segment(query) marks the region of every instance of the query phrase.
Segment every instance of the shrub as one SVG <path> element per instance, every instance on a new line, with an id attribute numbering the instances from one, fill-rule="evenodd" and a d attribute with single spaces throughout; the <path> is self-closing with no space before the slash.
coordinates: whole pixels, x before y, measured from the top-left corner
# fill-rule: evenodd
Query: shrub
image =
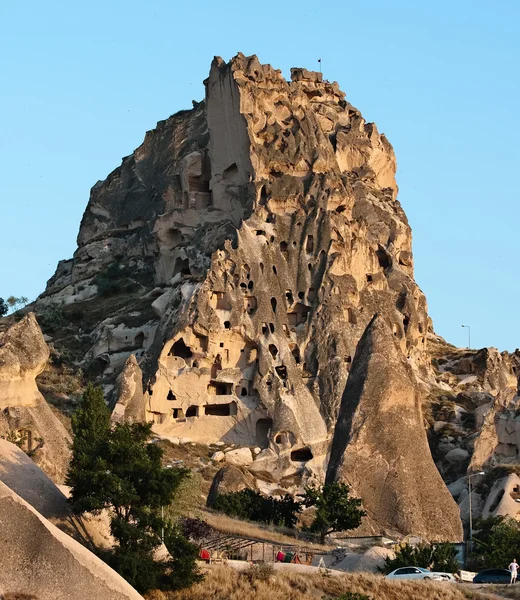
<path id="1" fill-rule="evenodd" d="M 178 520 L 178 524 L 183 535 L 188 539 L 196 541 L 208 538 L 211 534 L 213 530 L 211 526 L 201 519 L 185 517 Z"/>
<path id="2" fill-rule="evenodd" d="M 393 560 L 389 557 L 385 558 L 384 566 L 379 570 L 384 573 L 389 573 L 397 568 L 406 567 L 411 565 L 438 571 L 454 573 L 460 569 L 460 565 L 456 558 L 457 551 L 454 545 L 447 542 L 439 542 L 437 543 L 425 543 L 414 546 L 405 543 L 400 545 L 396 551 L 396 555 Z"/>
<path id="3" fill-rule="evenodd" d="M 475 527 L 478 531 L 473 535 L 473 549 L 472 553 L 479 567 L 494 568 L 502 568 L 510 562 L 512 556 L 520 555 L 520 525 L 514 520 L 509 518 L 499 517 L 491 517 L 487 519 L 481 519 L 476 522 Z"/>
<path id="4" fill-rule="evenodd" d="M 105 270 L 100 273 L 93 279 L 93 283 L 97 286 L 98 296 L 106 297 L 123 292 L 132 292 L 137 284 L 129 279 L 132 273 L 131 269 L 129 267 L 125 267 L 116 262 L 109 265 Z"/>
<path id="5" fill-rule="evenodd" d="M 213 508 L 230 516 L 237 517 L 243 519 L 286 526 L 292 528 L 297 523 L 297 515 L 301 510 L 301 504 L 295 500 L 287 493 L 282 499 L 278 500 L 270 496 L 268 497 L 264 496 L 258 492 L 250 489 L 245 489 L 238 492 L 234 492 L 219 494 L 214 504 Z"/>
<path id="6" fill-rule="evenodd" d="M 38 321 L 41 327 L 44 332 L 55 332 L 64 326 L 65 322 L 65 318 L 63 306 L 62 304 L 55 303 L 51 303 L 42 307 L 42 309 L 37 312 Z"/>
<path id="7" fill-rule="evenodd" d="M 247 572 L 245 573 L 251 582 L 258 581 L 267 581 L 274 577 L 275 573 L 273 565 L 270 563 L 260 563 L 251 565 Z"/>

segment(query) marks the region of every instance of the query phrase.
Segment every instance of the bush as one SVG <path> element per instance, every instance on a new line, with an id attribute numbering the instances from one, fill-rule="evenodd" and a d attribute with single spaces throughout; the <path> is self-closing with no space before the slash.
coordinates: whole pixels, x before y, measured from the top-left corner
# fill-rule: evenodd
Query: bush
<path id="1" fill-rule="evenodd" d="M 258 581 L 267 581 L 274 577 L 275 573 L 273 565 L 270 563 L 258 563 L 250 566 L 249 570 L 245 573 L 251 582 Z"/>
<path id="2" fill-rule="evenodd" d="M 520 555 L 520 525 L 514 520 L 509 518 L 499 517 L 491 517 L 487 519 L 481 519 L 476 522 L 475 527 L 478 531 L 473 535 L 473 549 L 472 553 L 478 567 L 495 568 L 502 568 L 510 562 L 512 556 Z"/>
<path id="3" fill-rule="evenodd" d="M 209 537 L 213 531 L 212 527 L 202 520 L 197 518 L 184 517 L 178 520 L 178 525 L 183 535 L 188 539 L 196 541 L 205 539 Z"/>
<path id="4" fill-rule="evenodd" d="M 398 568 L 410 566 L 415 566 L 443 572 L 454 573 L 460 569 L 460 565 L 456 558 L 457 551 L 454 545 L 447 542 L 441 542 L 437 543 L 425 543 L 414 546 L 407 544 L 401 544 L 396 551 L 396 556 L 393 560 L 389 557 L 385 558 L 384 566 L 379 570 L 386 574 Z"/>
<path id="5" fill-rule="evenodd" d="M 42 309 L 37 312 L 37 319 L 43 331 L 52 333 L 57 331 L 65 325 L 65 318 L 63 306 L 62 304 L 55 303 L 51 303 L 42 307 Z"/>
<path id="6" fill-rule="evenodd" d="M 106 297 L 114 295 L 123 292 L 130 292 L 134 290 L 136 286 L 135 282 L 129 280 L 132 273 L 131 269 L 129 267 L 125 267 L 116 262 L 109 265 L 105 270 L 100 273 L 93 279 L 93 283 L 97 286 L 97 291 L 99 296 Z"/>
<path id="7" fill-rule="evenodd" d="M 219 494 L 213 506 L 216 510 L 224 513 L 230 516 L 248 520 L 286 526 L 290 528 L 294 527 L 297 521 L 297 516 L 301 509 L 301 504 L 293 499 L 288 493 L 280 500 L 264 496 L 258 492 L 250 489 L 245 489 L 238 492 L 234 492 Z"/>

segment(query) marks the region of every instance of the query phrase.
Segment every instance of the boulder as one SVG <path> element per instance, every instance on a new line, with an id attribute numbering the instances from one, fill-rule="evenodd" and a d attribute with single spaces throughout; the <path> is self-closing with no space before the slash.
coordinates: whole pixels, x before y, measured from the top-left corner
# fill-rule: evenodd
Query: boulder
<path id="1" fill-rule="evenodd" d="M 238 466 L 250 466 L 253 462 L 253 458 L 250 448 L 239 448 L 225 453 L 225 461 L 230 464 Z"/>
<path id="2" fill-rule="evenodd" d="M 69 493 L 63 485 L 61 490 L 54 483 L 22 450 L 15 445 L 4 440 L 0 440 L 0 481 L 17 494 L 54 525 L 87 547 L 108 548 L 112 547 L 114 542 L 110 530 L 110 523 L 106 510 L 96 515 L 84 514 L 80 516 L 74 514 L 67 499 Z M 67 497 L 62 490 L 67 491 Z"/>
<path id="3" fill-rule="evenodd" d="M 350 374 L 343 395 L 333 439 L 326 481 L 342 480 L 351 485 L 353 493 L 362 499 L 370 520 L 378 524 L 382 533 L 392 533 L 420 535 L 426 539 L 457 541 L 462 540 L 462 527 L 457 506 L 445 485 L 432 459 L 423 425 L 420 391 L 410 367 L 396 343 L 390 327 L 382 316 L 376 315 L 369 324 L 358 345 Z"/>
<path id="4" fill-rule="evenodd" d="M 0 335 L 0 437 L 16 440 L 19 445 L 32 456 L 34 461 L 56 482 L 64 482 L 70 456 L 71 437 L 63 425 L 54 414 L 37 387 L 35 377 L 43 371 L 49 357 L 49 350 L 33 313 L 30 313 Z"/>
<path id="5" fill-rule="evenodd" d="M 222 493 L 238 492 L 244 489 L 256 489 L 255 479 L 250 473 L 243 469 L 236 466 L 229 465 L 223 467 L 215 474 L 207 499 L 207 506 L 211 508 L 214 504 L 218 495 Z"/>
<path id="6" fill-rule="evenodd" d="M 462 448 L 454 448 L 445 454 L 444 459 L 450 463 L 461 463 L 469 458 L 469 452 Z"/>
<path id="7" fill-rule="evenodd" d="M 141 600 L 141 596 L 119 575 L 90 551 L 53 525 L 31 506 L 4 484 L 0 482 L 0 543 L 2 550 L 2 557 L 0 573 L 0 589 L 5 593 L 32 594 L 39 600 Z"/>

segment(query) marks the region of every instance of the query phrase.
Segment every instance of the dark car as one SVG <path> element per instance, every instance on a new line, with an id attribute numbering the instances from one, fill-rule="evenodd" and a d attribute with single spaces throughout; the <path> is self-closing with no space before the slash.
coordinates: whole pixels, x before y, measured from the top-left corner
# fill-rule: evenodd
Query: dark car
<path id="1" fill-rule="evenodd" d="M 473 583 L 486 583 L 509 584 L 511 580 L 511 572 L 506 569 L 489 569 L 479 572 L 473 579 Z"/>

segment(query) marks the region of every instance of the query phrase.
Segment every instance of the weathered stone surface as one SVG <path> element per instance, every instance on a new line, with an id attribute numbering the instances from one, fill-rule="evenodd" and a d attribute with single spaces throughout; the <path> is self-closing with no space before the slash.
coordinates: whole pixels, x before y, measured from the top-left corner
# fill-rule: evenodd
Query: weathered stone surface
<path id="1" fill-rule="evenodd" d="M 65 476 L 70 455 L 70 436 L 62 424 L 53 413 L 38 389 L 35 380 L 36 376 L 43 371 L 49 357 L 49 351 L 33 313 L 30 313 L 0 335 L 0 436 L 17 441 L 33 458 L 51 478 L 58 482 L 62 482 Z"/>
<path id="2" fill-rule="evenodd" d="M 0 571 L 0 589 L 5 592 L 32 594 L 39 600 L 91 600 L 95 599 L 112 600 L 137 600 L 142 598 L 124 579 L 88 550 L 53 525 L 19 496 L 9 489 L 4 483 L 0 482 L 0 542 L 2 549 L 2 567 Z"/>
<path id="3" fill-rule="evenodd" d="M 256 489 L 256 485 L 254 477 L 246 470 L 234 465 L 226 465 L 219 470 L 215 475 L 207 499 L 207 507 L 213 506 L 218 495 L 222 493 L 238 492 L 244 489 Z"/>
<path id="4" fill-rule="evenodd" d="M 49 357 L 49 350 L 33 313 L 29 313 L 26 317 L 13 325 L 5 332 L 0 334 L 0 409 L 13 406 L 34 406 L 39 403 L 41 396 L 34 380 L 43 370 Z"/>
<path id="5" fill-rule="evenodd" d="M 520 521 L 520 504 L 515 500 L 520 499 L 520 477 L 513 472 L 507 476 L 496 481 L 489 493 L 482 511 L 482 517 L 486 518 L 494 516 L 498 516 L 509 517 Z"/>
<path id="6" fill-rule="evenodd" d="M 110 304 L 95 332 L 96 343 L 84 357 L 101 365 L 104 383 L 110 385 L 129 354 L 134 353 L 143 371 L 145 418 L 153 421 L 156 433 L 205 443 L 219 441 L 262 448 L 254 467 L 281 476 L 302 472 L 306 462 L 325 460 L 344 385 L 358 340 L 376 309 L 392 323 L 394 338 L 417 368 L 426 364 L 425 339 L 429 325 L 424 296 L 414 282 L 410 227 L 396 197 L 395 157 L 390 143 L 348 102 L 336 83 L 324 81 L 319 74 L 295 67 L 291 83 L 270 66 L 240 54 L 228 63 L 216 57 L 206 83 L 206 102 L 163 121 L 106 181 L 95 184 L 82 223 L 74 260 L 61 264 L 39 302 L 76 301 L 79 287 L 95 289 L 102 274 L 116 262 L 123 268 L 115 271 L 139 283 L 139 311 L 135 311 L 136 294 L 128 293 L 125 299 L 133 324 L 124 323 L 122 300 L 115 314 Z M 152 344 L 144 329 L 145 325 L 156 333 Z M 91 296 L 90 304 L 103 302 L 99 297 Z"/>
<path id="7" fill-rule="evenodd" d="M 358 346 L 349 378 L 344 393 L 332 444 L 326 481 L 343 480 L 352 486 L 353 493 L 361 497 L 370 520 L 380 526 L 383 532 L 421 535 L 428 539 L 462 540 L 462 529 L 457 507 L 434 464 L 429 451 L 420 406 L 420 394 L 411 369 L 394 340 L 390 326 L 382 316 L 376 316 L 368 326 Z"/>
<path id="8" fill-rule="evenodd" d="M 109 548 L 113 546 L 114 542 L 110 532 L 110 524 L 105 511 L 96 516 L 88 514 L 80 516 L 74 514 L 66 496 L 42 470 L 17 446 L 5 440 L 0 440 L 0 481 L 18 495 L 54 525 L 85 546 L 92 548 L 92 544 L 98 548 Z"/>
<path id="9" fill-rule="evenodd" d="M 250 466 L 253 462 L 253 457 L 250 448 L 240 448 L 238 449 L 229 451 L 225 455 L 225 461 L 230 464 L 238 466 Z"/>
<path id="10" fill-rule="evenodd" d="M 112 422 L 125 422 L 129 423 L 142 422 L 146 421 L 145 408 L 145 404 L 142 386 L 142 372 L 134 355 L 131 355 L 127 360 L 123 369 L 116 382 L 116 393 L 117 401 L 113 409 L 111 418 Z"/>
<path id="11" fill-rule="evenodd" d="M 446 453 L 444 458 L 449 462 L 462 462 L 468 459 L 469 455 L 468 451 L 462 448 L 455 448 Z"/>

